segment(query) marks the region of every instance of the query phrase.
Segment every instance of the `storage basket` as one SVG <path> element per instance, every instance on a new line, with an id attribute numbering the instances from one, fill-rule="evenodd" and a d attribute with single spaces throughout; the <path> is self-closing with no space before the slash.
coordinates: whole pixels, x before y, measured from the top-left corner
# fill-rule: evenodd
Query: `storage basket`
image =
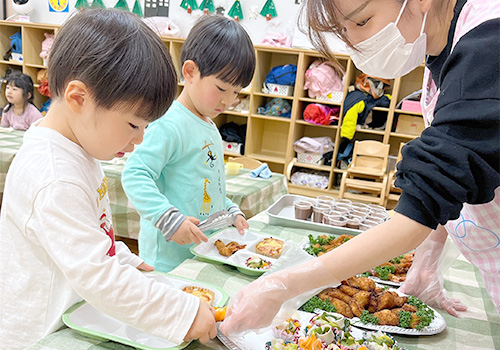
<path id="1" fill-rule="evenodd" d="M 326 96 L 317 96 L 316 99 L 318 100 L 325 101 L 338 102 L 342 102 L 343 96 L 344 96 L 343 92 L 335 92 L 335 91 L 330 93 Z"/>
<path id="2" fill-rule="evenodd" d="M 298 162 L 318 165 L 322 165 L 323 161 L 323 155 L 318 153 L 301 153 L 297 152 L 297 158 Z"/>
<path id="3" fill-rule="evenodd" d="M 282 85 L 275 84 L 269 83 L 264 83 L 263 92 L 263 93 L 275 95 L 288 96 L 293 96 L 294 86 Z"/>
<path id="4" fill-rule="evenodd" d="M 23 54 L 19 53 L 12 53 L 11 56 L 11 60 L 21 63 L 23 63 Z"/>

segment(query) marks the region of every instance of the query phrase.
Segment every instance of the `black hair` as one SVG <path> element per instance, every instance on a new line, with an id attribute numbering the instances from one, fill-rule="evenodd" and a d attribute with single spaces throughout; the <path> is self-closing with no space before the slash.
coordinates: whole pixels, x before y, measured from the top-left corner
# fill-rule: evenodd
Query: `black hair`
<path id="1" fill-rule="evenodd" d="M 246 87 L 251 82 L 255 68 L 255 52 L 250 37 L 244 29 L 238 22 L 219 15 L 204 15 L 195 24 L 191 30 L 182 47 L 181 54 L 181 62 L 183 63 L 188 60 L 194 61 L 198 67 L 202 78 L 207 76 L 214 75 L 219 79 L 234 86 Z"/>
<path id="2" fill-rule="evenodd" d="M 57 33 L 48 61 L 49 87 L 54 98 L 62 97 L 68 83 L 73 80 L 78 80 L 87 85 L 97 106 L 108 109 L 121 104 L 118 108 L 135 108 L 146 121 L 154 121 L 163 115 L 174 100 L 177 90 L 177 75 L 170 55 L 164 43 L 138 16 L 122 10 L 93 8 L 84 10 L 68 20 Z"/>
<path id="3" fill-rule="evenodd" d="M 29 103 L 33 104 L 34 92 L 34 87 L 33 82 L 30 76 L 25 74 L 19 73 L 15 73 L 9 75 L 6 79 L 6 85 L 12 85 L 23 90 L 23 97 L 25 102 L 24 107 L 26 107 Z M 6 107 L 5 112 L 9 111 L 13 104 L 9 102 Z"/>

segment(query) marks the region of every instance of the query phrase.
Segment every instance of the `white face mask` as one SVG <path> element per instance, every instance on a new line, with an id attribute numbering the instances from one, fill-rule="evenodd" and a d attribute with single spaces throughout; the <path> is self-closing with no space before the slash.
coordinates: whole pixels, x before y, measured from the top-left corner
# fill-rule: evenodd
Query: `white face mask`
<path id="1" fill-rule="evenodd" d="M 427 12 L 425 13 L 421 29 L 420 36 L 416 39 L 414 43 L 406 43 L 405 39 L 397 27 L 397 25 L 404 10 L 408 0 L 405 0 L 396 21 L 390 23 L 379 32 L 373 36 L 355 45 L 356 50 L 346 47 L 347 51 L 357 68 L 369 75 L 382 78 L 393 79 L 405 75 L 423 63 L 426 51 L 426 35 L 423 31 L 425 26 Z"/>

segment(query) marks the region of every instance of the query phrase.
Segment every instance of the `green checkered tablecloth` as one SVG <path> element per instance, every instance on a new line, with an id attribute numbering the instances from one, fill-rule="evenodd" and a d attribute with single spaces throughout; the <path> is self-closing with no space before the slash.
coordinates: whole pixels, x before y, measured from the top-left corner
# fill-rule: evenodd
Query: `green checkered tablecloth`
<path id="1" fill-rule="evenodd" d="M 253 216 L 266 209 L 284 194 L 288 193 L 286 178 L 283 174 L 274 173 L 270 179 L 254 178 L 249 177 L 250 170 L 243 168 L 237 176 L 228 175 L 226 179 L 226 194 L 234 203 L 238 204 L 248 218 Z M 121 237 L 138 239 L 140 224 L 140 217 L 126 196 L 121 183 L 121 173 L 127 158 L 126 157 L 100 162 L 108 180 L 108 191 L 113 219 L 114 233 Z M 0 128 L 0 193 L 2 193 L 5 183 L 5 177 L 8 169 L 14 157 L 21 145 L 24 131 L 12 130 Z"/>
<path id="2" fill-rule="evenodd" d="M 462 318 L 455 318 L 445 313 L 441 312 L 447 323 L 447 329 L 440 334 L 429 336 L 395 336 L 400 347 L 409 350 L 453 350 L 476 349 L 487 350 L 500 349 L 500 318 L 486 292 L 478 270 L 460 256 L 445 275 L 445 285 L 451 297 L 459 298 L 469 307 L 469 311 L 462 313 Z M 239 273 L 235 268 L 225 265 L 211 264 L 195 260 L 186 260 L 174 270 L 173 274 L 211 283 L 224 289 L 229 295 L 233 295 L 244 286 L 251 282 L 254 278 Z M 132 348 L 115 343 L 98 341 L 87 338 L 70 329 L 65 328 L 32 345 L 26 350 L 92 350 L 105 349 L 128 350 Z M 268 234 L 292 240 L 298 243 L 307 241 L 307 235 L 316 232 L 269 225 L 266 213 L 261 213 L 249 220 L 251 230 Z M 188 346 L 186 350 L 201 349 L 225 349 L 218 340 L 214 339 L 205 346 L 195 341 Z"/>

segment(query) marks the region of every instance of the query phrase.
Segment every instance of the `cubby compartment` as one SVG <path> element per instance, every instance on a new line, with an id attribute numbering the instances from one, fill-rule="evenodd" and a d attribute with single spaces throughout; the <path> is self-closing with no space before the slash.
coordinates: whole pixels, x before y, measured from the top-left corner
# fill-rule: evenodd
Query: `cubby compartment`
<path id="1" fill-rule="evenodd" d="M 282 119 L 290 121 L 293 111 L 293 100 L 279 97 L 269 97 L 257 95 L 253 97 L 252 105 L 250 111 L 252 117 L 269 119 Z"/>
<path id="2" fill-rule="evenodd" d="M 223 140 L 223 146 L 224 156 L 230 156 L 235 157 L 240 156 L 244 154 L 244 146 L 246 143 L 246 131 L 248 120 L 246 116 L 239 115 L 225 112 L 213 119 L 219 129 L 224 125 L 229 123 L 233 123 L 239 126 L 234 126 L 238 130 L 233 130 L 232 135 L 238 135 L 242 134 L 243 142 L 231 141 L 224 141 L 224 132 L 220 132 Z"/>
<path id="3" fill-rule="evenodd" d="M 49 27 L 43 28 L 23 27 L 23 47 L 24 65 L 29 66 L 44 67 L 44 62 L 40 55 L 42 48 L 42 43 L 46 38 L 44 33 L 50 34 L 54 34 L 55 30 Z"/>
<path id="4" fill-rule="evenodd" d="M 281 164 L 285 163 L 286 150 L 288 145 L 289 127 L 289 119 L 274 117 L 274 120 L 270 119 L 258 118 L 252 117 L 250 120 L 247 133 L 247 138 L 245 154 L 249 156 L 265 162 L 269 162 Z"/>
<path id="5" fill-rule="evenodd" d="M 0 33 L 0 63 L 12 63 L 8 60 L 4 60 L 4 56 L 11 48 L 11 41 L 10 36 L 17 32 L 22 33 L 22 27 L 19 25 L 11 23 L 7 23 L 2 25 Z"/>
<path id="6" fill-rule="evenodd" d="M 184 83 L 184 79 L 182 76 L 181 72 L 182 68 L 181 55 L 182 46 L 184 41 L 183 39 L 178 39 L 168 38 L 170 39 L 163 38 L 163 40 L 170 53 L 178 78 L 178 82 L 183 84 Z"/>

